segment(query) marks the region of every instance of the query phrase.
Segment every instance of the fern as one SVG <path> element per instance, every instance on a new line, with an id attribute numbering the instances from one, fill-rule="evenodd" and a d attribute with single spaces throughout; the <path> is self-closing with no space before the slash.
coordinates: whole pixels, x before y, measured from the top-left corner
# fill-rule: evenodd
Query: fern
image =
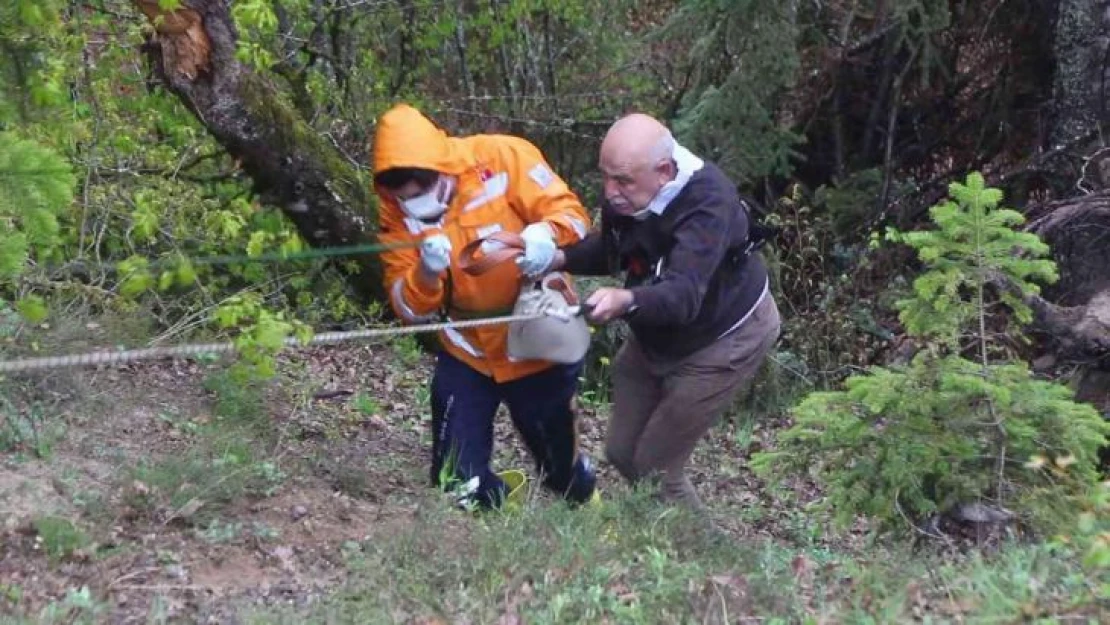
<path id="1" fill-rule="evenodd" d="M 962 502 L 984 499 L 1006 505 L 1023 516 L 1031 527 L 1047 529 L 1067 525 L 1077 502 L 1097 484 L 1097 452 L 1110 430 L 1093 406 L 1074 402 L 1071 391 L 1062 385 L 1034 379 L 1025 363 L 991 356 L 992 334 L 987 331 L 989 312 L 998 303 L 988 298 L 988 286 L 996 276 L 1004 276 L 1026 294 L 1038 291 L 1035 280 L 1054 280 L 1057 274 L 1046 245 L 1033 235 L 1012 230 L 1023 220 L 1017 212 L 999 207 L 1001 192 L 985 187 L 982 176 L 972 173 L 963 184 L 950 185 L 952 199 L 935 206 L 930 214 L 938 229 L 925 232 L 889 232 L 888 240 L 905 242 L 916 250 L 926 270 L 914 283 L 913 295 L 896 303 L 908 334 L 927 344 L 908 366 L 896 368 L 875 367 L 846 381 L 843 390 L 812 393 L 793 410 L 794 425 L 779 434 L 779 449 L 753 456 L 753 468 L 763 476 L 776 478 L 815 470 L 830 489 L 826 503 L 835 513 L 835 520 L 844 525 L 861 514 L 876 520 L 880 531 L 901 528 Z M 1009 295 L 1004 302 L 1020 325 L 1030 318 L 1029 310 L 1021 300 Z M 978 360 L 963 357 L 969 338 Z M 1030 463 L 1034 458 L 1054 458 L 1053 463 Z"/>
<path id="2" fill-rule="evenodd" d="M 0 281 L 12 280 L 22 272 L 32 254 L 39 258 L 50 258 L 60 243 L 58 218 L 74 199 L 76 179 L 67 161 L 56 153 L 34 142 L 19 138 L 10 132 L 0 132 L 0 221 L 4 226 L 0 231 Z"/>

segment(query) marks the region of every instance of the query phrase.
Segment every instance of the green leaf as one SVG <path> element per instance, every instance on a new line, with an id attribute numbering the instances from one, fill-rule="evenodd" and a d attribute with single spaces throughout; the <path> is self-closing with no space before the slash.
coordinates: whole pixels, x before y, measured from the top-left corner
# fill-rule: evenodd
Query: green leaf
<path id="1" fill-rule="evenodd" d="M 248 256 L 253 257 L 259 256 L 263 253 L 265 244 L 269 239 L 271 235 L 269 233 L 262 231 L 256 231 L 251 234 L 246 248 Z"/>
<path id="2" fill-rule="evenodd" d="M 0 235 L 0 279 L 7 280 L 17 277 L 23 270 L 28 256 L 29 246 L 26 235 L 18 231 Z"/>
<path id="3" fill-rule="evenodd" d="M 50 257 L 60 242 L 58 218 L 72 203 L 76 185 L 76 180 L 68 163 L 57 153 L 35 142 L 19 138 L 12 132 L 0 132 L 0 227 L 0 279 L 11 279 L 22 273 L 28 259 L 33 254 L 42 258 Z"/>
<path id="4" fill-rule="evenodd" d="M 33 324 L 37 324 L 41 322 L 46 318 L 48 311 L 44 301 L 41 297 L 34 295 L 30 295 L 20 300 L 16 303 L 15 308 L 20 315 L 28 322 Z"/>
<path id="5" fill-rule="evenodd" d="M 185 287 L 193 285 L 197 279 L 197 275 L 194 267 L 187 259 L 177 268 L 176 275 L 176 279 L 179 286 Z"/>
<path id="6" fill-rule="evenodd" d="M 172 287 L 175 281 L 175 273 L 168 270 L 162 272 L 159 279 L 158 289 L 161 291 L 165 291 L 171 287 Z"/>

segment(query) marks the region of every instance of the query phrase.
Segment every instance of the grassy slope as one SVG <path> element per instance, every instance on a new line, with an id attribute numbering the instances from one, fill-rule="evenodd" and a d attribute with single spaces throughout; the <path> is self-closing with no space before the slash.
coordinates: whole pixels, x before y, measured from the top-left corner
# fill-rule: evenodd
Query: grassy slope
<path id="1" fill-rule="evenodd" d="M 1036 546 L 1010 546 L 985 557 L 942 556 L 928 547 L 912 554 L 907 545 L 869 545 L 860 531 L 833 536 L 804 506 L 763 491 L 743 467 L 749 450 L 770 443 L 771 422 L 736 419 L 720 426 L 696 454 L 694 473 L 723 533 L 708 532 L 678 511 L 658 506 L 647 493 L 629 491 L 601 461 L 605 498 L 601 506 L 572 511 L 539 492 L 520 511 L 474 517 L 454 510 L 425 484 L 427 365 L 407 341 L 389 346 L 315 349 L 284 362 L 280 381 L 258 389 L 233 385 L 217 363 L 152 364 L 125 370 L 82 373 L 70 381 L 31 376 L 4 382 L 8 398 L 42 406 L 37 428 L 52 435 L 44 458 L 34 458 L 37 446 L 8 431 L 0 466 L 22 486 L 4 492 L 6 503 L 21 504 L 21 516 L 0 535 L 0 622 L 162 622 L 208 618 L 254 622 L 568 623 L 892 622 L 923 619 L 935 622 L 1107 622 L 1106 580 L 1093 578 L 1072 555 Z M 585 405 L 584 447 L 598 458 L 604 427 L 604 406 Z M 505 423 L 498 425 L 498 466 L 529 466 Z M 311 397 L 327 388 L 351 392 L 328 400 Z M 804 501 L 820 495 L 809 486 L 798 485 Z M 28 484 L 54 484 L 39 494 L 22 488 Z"/>

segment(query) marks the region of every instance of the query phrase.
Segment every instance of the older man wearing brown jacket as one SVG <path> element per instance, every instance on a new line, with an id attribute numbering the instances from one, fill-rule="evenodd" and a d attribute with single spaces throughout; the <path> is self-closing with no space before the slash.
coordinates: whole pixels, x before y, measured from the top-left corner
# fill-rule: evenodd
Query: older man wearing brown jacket
<path id="1" fill-rule="evenodd" d="M 605 197 L 600 228 L 582 241 L 557 252 L 553 266 L 581 276 L 626 273 L 624 288 L 600 288 L 585 300 L 590 320 L 601 323 L 624 317 L 633 333 L 617 354 L 612 368 L 613 412 L 607 435 L 606 456 L 630 482 L 655 475 L 661 477 L 661 496 L 699 510 L 704 508 L 684 469 L 695 447 L 744 386 L 754 378 L 780 333 L 780 316 L 769 287 L 767 268 L 754 249 L 749 213 L 732 182 L 717 166 L 700 158 L 679 145 L 665 126 L 648 115 L 632 114 L 613 124 L 602 143 L 600 161 Z"/>

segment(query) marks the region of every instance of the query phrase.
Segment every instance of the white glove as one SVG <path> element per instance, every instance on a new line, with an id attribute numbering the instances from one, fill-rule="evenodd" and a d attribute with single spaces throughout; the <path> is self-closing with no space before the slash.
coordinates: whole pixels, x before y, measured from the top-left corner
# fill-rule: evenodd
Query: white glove
<path id="1" fill-rule="evenodd" d="M 452 246 L 448 237 L 442 234 L 437 234 L 425 238 L 421 246 L 421 262 L 424 269 L 430 274 L 437 275 L 446 269 L 450 264 Z"/>
<path id="2" fill-rule="evenodd" d="M 521 235 L 525 242 L 525 250 L 523 255 L 517 258 L 517 263 L 524 274 L 529 277 L 534 278 L 545 272 L 554 260 L 556 249 L 552 228 L 547 223 L 535 223 L 528 226 L 522 231 Z"/>

